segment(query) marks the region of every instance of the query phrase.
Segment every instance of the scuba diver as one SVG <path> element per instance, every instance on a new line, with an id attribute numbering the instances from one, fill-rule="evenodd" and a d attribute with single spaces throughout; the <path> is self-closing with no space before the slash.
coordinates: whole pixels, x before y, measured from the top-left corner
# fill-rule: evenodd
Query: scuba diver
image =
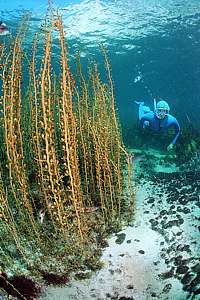
<path id="1" fill-rule="evenodd" d="M 135 101 L 135 103 L 139 105 L 139 118 L 140 126 L 143 128 L 149 128 L 154 131 L 159 133 L 163 133 L 167 132 L 168 128 L 173 127 L 175 128 L 175 134 L 173 139 L 167 148 L 168 152 L 171 148 L 172 150 L 180 134 L 180 126 L 176 118 L 169 114 L 170 107 L 169 106 L 167 102 L 163 100 L 159 101 L 156 105 L 156 102 L 154 98 L 154 112 L 150 110 L 150 108 L 149 107 L 144 105 L 144 102 L 139 102 Z"/>

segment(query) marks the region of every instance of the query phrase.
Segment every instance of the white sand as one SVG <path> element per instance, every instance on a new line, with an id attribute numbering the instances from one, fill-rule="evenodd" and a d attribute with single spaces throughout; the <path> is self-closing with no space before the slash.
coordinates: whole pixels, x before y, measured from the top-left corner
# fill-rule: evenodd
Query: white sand
<path id="1" fill-rule="evenodd" d="M 136 211 L 135 220 L 132 225 L 120 232 L 126 234 L 125 241 L 121 244 L 115 244 L 117 236 L 112 236 L 109 240 L 109 245 L 103 253 L 102 259 L 104 266 L 101 270 L 97 272 L 89 279 L 77 281 L 73 280 L 67 285 L 63 287 L 48 287 L 45 294 L 39 300 L 66 300 L 70 299 L 85 300 L 100 299 L 98 300 L 111 299 L 120 299 L 120 297 L 131 297 L 136 300 L 151 300 L 155 299 L 170 300 L 182 300 L 186 299 L 186 293 L 182 290 L 182 286 L 179 280 L 174 278 L 163 280 L 159 279 L 159 274 L 164 272 L 169 271 L 164 261 L 161 257 L 161 248 L 167 246 L 162 236 L 158 233 L 150 228 L 149 219 L 154 218 L 157 207 L 154 210 L 150 208 L 151 204 L 146 205 L 145 199 L 148 195 L 155 194 L 152 185 L 145 183 L 138 191 L 136 197 Z M 146 209 L 151 209 L 150 213 L 145 213 Z M 138 253 L 142 249 L 144 253 Z M 164 198 L 163 205 L 166 205 Z M 162 247 L 160 244 L 162 241 Z"/>

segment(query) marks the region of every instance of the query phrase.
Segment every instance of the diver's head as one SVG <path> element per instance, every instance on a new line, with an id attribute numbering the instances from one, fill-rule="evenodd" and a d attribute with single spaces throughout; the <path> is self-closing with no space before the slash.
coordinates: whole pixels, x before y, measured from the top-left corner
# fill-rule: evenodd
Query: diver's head
<path id="1" fill-rule="evenodd" d="M 168 103 L 166 101 L 162 100 L 158 102 L 156 106 L 155 113 L 158 119 L 164 119 L 167 115 L 168 114 L 170 109 Z"/>

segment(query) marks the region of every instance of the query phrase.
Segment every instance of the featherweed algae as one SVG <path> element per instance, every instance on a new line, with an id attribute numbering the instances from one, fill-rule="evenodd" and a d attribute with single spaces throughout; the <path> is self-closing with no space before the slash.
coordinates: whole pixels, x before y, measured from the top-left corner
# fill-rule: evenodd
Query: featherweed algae
<path id="1" fill-rule="evenodd" d="M 46 281 L 57 283 L 67 281 L 70 271 L 95 269 L 100 266 L 98 261 L 105 238 L 109 232 L 119 229 L 122 222 L 122 217 L 126 215 L 133 198 L 130 177 L 130 159 L 123 145 L 118 121 L 115 113 L 114 92 L 109 62 L 104 50 L 102 49 L 107 77 L 107 82 L 101 81 L 97 63 L 90 64 L 86 77 L 82 70 L 80 55 L 76 56 L 76 71 L 73 75 L 69 67 L 69 55 L 65 41 L 61 16 L 57 16 L 50 19 L 43 34 L 43 51 L 39 53 L 40 32 L 34 37 L 31 50 L 27 54 L 23 47 L 23 40 L 26 35 L 26 26 L 28 22 L 25 18 L 16 38 L 11 38 L 8 45 L 1 45 L 0 51 L 1 101 L 1 144 L 0 189 L 0 227 L 1 287 L 5 290 L 20 278 L 34 281 L 41 284 Z M 58 35 L 57 41 L 59 68 L 55 68 L 53 62 L 52 45 L 53 33 Z M 20 299 L 31 299 L 34 297 L 23 294 L 18 284 Z M 10 293 L 16 296 L 16 289 L 13 285 Z"/>

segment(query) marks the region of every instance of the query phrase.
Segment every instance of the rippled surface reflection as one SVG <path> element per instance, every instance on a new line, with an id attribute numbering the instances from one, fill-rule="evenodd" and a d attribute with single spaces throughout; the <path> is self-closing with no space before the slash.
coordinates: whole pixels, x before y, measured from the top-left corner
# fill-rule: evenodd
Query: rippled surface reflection
<path id="1" fill-rule="evenodd" d="M 200 121 L 195 111 L 200 110 L 200 87 L 199 83 L 200 73 L 200 1 L 196 0 L 112 0 L 76 0 L 72 1 L 54 0 L 53 5 L 62 14 L 65 32 L 72 53 L 81 49 L 82 57 L 98 56 L 97 49 L 100 42 L 104 45 L 109 52 L 109 56 L 112 66 L 115 83 L 116 94 L 120 115 L 125 122 L 130 122 L 133 118 L 137 119 L 135 108 L 131 99 L 142 99 L 150 105 L 152 100 L 141 81 L 135 81 L 140 74 L 147 85 L 151 88 L 153 96 L 164 98 L 172 104 L 172 112 L 184 123 L 190 120 L 198 125 Z M 27 1 L 18 0 L 12 1 L 0 0 L 1 8 L 1 18 L 9 27 L 11 32 L 15 35 L 21 15 L 26 11 L 31 13 L 30 29 L 26 44 L 28 48 L 34 34 L 40 27 L 48 7 L 48 1 L 40 0 L 35 1 L 31 0 Z"/>
<path id="2" fill-rule="evenodd" d="M 120 40 L 122 41 L 149 35 L 158 32 L 165 32 L 165 26 L 171 22 L 178 24 L 183 23 L 186 25 L 196 24 L 199 20 L 200 13 L 200 2 L 196 0 L 190 1 L 184 0 L 153 0 L 126 0 L 93 0 L 77 1 L 79 0 L 69 1 L 57 0 L 53 2 L 53 6 L 59 9 L 63 17 L 64 24 L 66 28 L 66 35 L 69 37 L 83 40 L 87 43 L 96 40 L 104 41 L 108 39 Z M 39 0 L 35 1 L 31 0 L 28 1 L 22 0 L 9 1 L 1 0 L 1 19 L 8 19 L 12 26 L 12 18 L 17 18 L 25 11 L 30 11 L 32 15 L 32 28 L 36 27 L 39 22 L 43 19 L 48 5 L 48 1 Z"/>

